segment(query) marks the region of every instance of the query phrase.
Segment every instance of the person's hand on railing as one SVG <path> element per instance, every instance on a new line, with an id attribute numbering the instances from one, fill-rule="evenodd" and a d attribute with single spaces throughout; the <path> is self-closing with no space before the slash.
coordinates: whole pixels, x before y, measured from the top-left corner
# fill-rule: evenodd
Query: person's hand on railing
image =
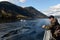
<path id="1" fill-rule="evenodd" d="M 42 28 L 45 28 L 46 25 L 43 25 Z"/>

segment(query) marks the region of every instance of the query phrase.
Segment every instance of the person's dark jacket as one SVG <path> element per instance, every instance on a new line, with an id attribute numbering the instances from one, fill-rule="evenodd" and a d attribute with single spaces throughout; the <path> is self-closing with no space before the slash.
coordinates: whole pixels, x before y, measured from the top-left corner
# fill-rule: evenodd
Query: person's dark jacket
<path id="1" fill-rule="evenodd" d="M 53 19 L 55 20 L 51 21 L 51 24 L 46 26 L 45 28 L 48 29 L 53 30 L 51 29 L 56 29 L 56 26 L 59 25 L 58 20 L 57 19 Z"/>
<path id="2" fill-rule="evenodd" d="M 54 19 L 54 20 L 50 22 L 52 23 L 44 28 L 51 30 L 52 36 L 54 36 L 54 33 L 59 24 L 57 19 Z"/>

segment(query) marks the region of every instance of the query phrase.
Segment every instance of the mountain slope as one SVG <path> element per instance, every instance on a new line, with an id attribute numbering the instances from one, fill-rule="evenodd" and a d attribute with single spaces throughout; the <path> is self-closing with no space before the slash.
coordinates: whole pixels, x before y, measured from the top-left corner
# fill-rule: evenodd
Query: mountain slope
<path id="1" fill-rule="evenodd" d="M 33 16 L 36 18 L 46 18 L 47 16 L 41 12 L 30 6 L 31 7 L 25 7 L 26 10 L 35 15 Z"/>
<path id="2" fill-rule="evenodd" d="M 0 2 L 0 10 L 5 10 L 3 11 L 11 12 L 13 14 L 20 14 L 26 16 L 32 16 L 28 14 L 27 11 L 22 8 L 23 7 L 17 6 L 9 2 Z"/>
<path id="3" fill-rule="evenodd" d="M 27 11 L 21 7 L 13 4 L 9 2 L 5 1 L 1 2 L 0 3 L 0 22 L 1 20 L 6 21 L 7 19 L 7 21 L 11 20 L 10 21 L 14 20 L 12 21 L 19 19 L 25 19 L 32 18 L 34 16 Z"/>

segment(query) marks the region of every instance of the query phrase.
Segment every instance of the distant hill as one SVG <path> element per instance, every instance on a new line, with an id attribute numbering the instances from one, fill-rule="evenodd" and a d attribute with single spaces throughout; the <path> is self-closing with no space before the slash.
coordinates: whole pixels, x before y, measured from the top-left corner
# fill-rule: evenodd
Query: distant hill
<path id="1" fill-rule="evenodd" d="M 14 21 L 22 19 L 27 19 L 40 18 L 45 18 L 47 16 L 45 15 L 34 8 L 32 7 L 27 7 L 23 8 L 14 4 L 11 3 L 6 1 L 2 1 L 1 3 L 0 1 L 0 22 L 7 22 Z"/>
<path id="2" fill-rule="evenodd" d="M 35 15 L 33 16 L 36 18 L 46 18 L 47 16 L 33 7 L 31 6 L 29 7 L 25 7 L 26 10 L 31 13 Z"/>

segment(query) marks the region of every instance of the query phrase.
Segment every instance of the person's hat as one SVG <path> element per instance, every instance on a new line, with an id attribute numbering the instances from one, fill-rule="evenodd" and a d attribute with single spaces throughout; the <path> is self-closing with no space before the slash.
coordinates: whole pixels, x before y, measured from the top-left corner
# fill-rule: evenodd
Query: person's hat
<path id="1" fill-rule="evenodd" d="M 54 18 L 54 16 L 52 15 L 47 18 Z"/>

